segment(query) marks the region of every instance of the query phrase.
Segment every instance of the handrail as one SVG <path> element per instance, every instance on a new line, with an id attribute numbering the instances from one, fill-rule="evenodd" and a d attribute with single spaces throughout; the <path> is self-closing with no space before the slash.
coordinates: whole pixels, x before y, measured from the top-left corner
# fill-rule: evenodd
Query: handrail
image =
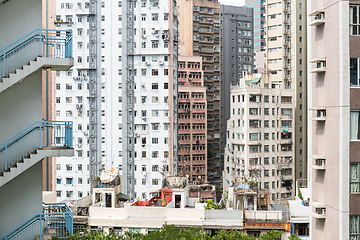
<path id="1" fill-rule="evenodd" d="M 49 236 L 54 237 L 63 238 L 67 238 L 73 234 L 73 212 L 66 203 L 61 203 L 47 204 L 43 203 L 43 213 L 35 215 L 30 218 L 18 227 L 16 228 L 8 234 L 4 236 L 1 240 L 20 239 L 33 239 L 38 236 L 41 239 L 48 239 Z M 60 211 L 48 213 L 44 213 L 46 209 L 45 206 L 50 207 L 56 209 L 57 207 Z M 60 210 L 64 209 L 67 211 L 62 211 Z"/>
<path id="2" fill-rule="evenodd" d="M 73 136 L 72 121 L 38 121 L 28 127 L 10 139 L 0 146 L 0 158 L 1 164 L 0 173 L 7 171 L 10 167 L 15 165 L 19 161 L 20 161 L 31 153 L 38 149 L 50 147 L 52 148 L 67 147 L 73 147 Z"/>
<path id="3" fill-rule="evenodd" d="M 36 29 L 28 34 L 0 50 L 0 77 L 4 77 L 16 69 L 29 62 L 37 57 L 68 58 L 72 57 L 72 30 L 63 30 L 41 29 Z"/>

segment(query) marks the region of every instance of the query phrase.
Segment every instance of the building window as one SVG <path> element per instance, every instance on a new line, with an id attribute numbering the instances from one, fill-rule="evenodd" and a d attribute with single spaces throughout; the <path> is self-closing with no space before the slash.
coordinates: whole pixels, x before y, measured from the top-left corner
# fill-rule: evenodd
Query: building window
<path id="1" fill-rule="evenodd" d="M 56 191 L 57 197 L 61 197 L 61 191 Z"/>
<path id="2" fill-rule="evenodd" d="M 360 192 L 359 183 L 360 185 L 359 176 L 359 168 L 360 164 L 358 163 L 350 164 L 350 193 Z"/>
<path id="3" fill-rule="evenodd" d="M 355 240 L 360 238 L 360 215 L 350 215 L 350 238 L 351 240 Z"/>
<path id="4" fill-rule="evenodd" d="M 350 21 L 350 35 L 360 35 L 359 26 L 360 28 L 359 17 L 359 6 L 350 6 L 350 15 L 349 13 Z"/>
<path id="5" fill-rule="evenodd" d="M 152 76 L 158 76 L 158 69 L 152 69 Z"/>
<path id="6" fill-rule="evenodd" d="M 152 21 L 158 21 L 158 13 L 152 13 L 151 17 L 152 15 Z"/>
<path id="7" fill-rule="evenodd" d="M 152 179 L 152 185 L 158 185 L 158 179 Z"/>
<path id="8" fill-rule="evenodd" d="M 157 165 L 152 165 L 152 171 L 155 172 L 159 171 L 159 166 Z"/>
<path id="9" fill-rule="evenodd" d="M 159 46 L 159 41 L 152 41 L 152 48 L 153 48 L 157 49 Z"/>
<path id="10" fill-rule="evenodd" d="M 359 140 L 360 138 L 360 132 L 359 125 L 360 121 L 359 116 L 360 111 L 350 111 L 350 140 Z"/>
<path id="11" fill-rule="evenodd" d="M 72 198 L 73 196 L 73 191 L 66 191 L 66 197 L 68 198 Z"/>
<path id="12" fill-rule="evenodd" d="M 350 58 L 350 87 L 358 87 L 360 86 L 359 81 L 359 65 L 360 63 L 359 58 Z"/>
<path id="13" fill-rule="evenodd" d="M 72 184 L 73 183 L 73 179 L 71 178 L 66 178 L 66 184 Z"/>
<path id="14" fill-rule="evenodd" d="M 66 170 L 68 171 L 72 171 L 72 164 L 66 164 Z"/>

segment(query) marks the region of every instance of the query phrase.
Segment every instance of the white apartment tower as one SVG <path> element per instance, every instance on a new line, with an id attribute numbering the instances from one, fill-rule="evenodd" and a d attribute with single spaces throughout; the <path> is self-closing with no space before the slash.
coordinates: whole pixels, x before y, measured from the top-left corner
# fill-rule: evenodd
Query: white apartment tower
<path id="1" fill-rule="evenodd" d="M 270 74 L 260 74 L 248 75 L 244 78 L 240 79 L 240 84 L 232 87 L 230 97 L 230 118 L 227 124 L 227 139 L 225 151 L 223 187 L 225 192 L 231 187 L 236 187 L 245 182 L 252 182 L 257 183 L 258 189 L 265 193 L 268 197 L 271 203 L 284 203 L 286 200 L 293 199 L 295 184 L 294 179 L 295 171 L 293 140 L 294 142 L 294 120 L 293 116 L 295 108 L 294 93 L 294 89 L 286 89 L 284 85 L 271 80 Z"/>
<path id="2" fill-rule="evenodd" d="M 265 28 L 266 35 L 265 41 L 266 45 L 265 62 L 267 72 L 270 72 L 272 76 L 272 81 L 282 82 L 287 89 L 294 89 L 295 93 L 294 102 L 295 102 L 294 125 L 294 134 L 295 136 L 293 146 L 295 154 L 295 178 L 301 186 L 305 187 L 307 176 L 307 155 L 306 151 L 307 127 L 307 119 L 306 88 L 307 84 L 306 75 L 307 70 L 306 57 L 306 0 L 283 0 L 281 1 L 267 0 L 264 2 L 266 23 Z"/>
<path id="3" fill-rule="evenodd" d="M 97 54 L 96 60 L 102 63 L 97 65 L 98 77 L 97 82 L 100 90 L 97 94 L 98 101 L 102 102 L 98 113 L 97 126 L 102 135 L 97 137 L 101 144 L 101 152 L 99 161 L 101 169 L 116 168 L 123 174 L 124 184 L 124 193 L 143 199 L 149 198 L 150 192 L 161 187 L 164 175 L 172 174 L 173 159 L 176 159 L 175 147 L 176 131 L 173 131 L 176 117 L 172 106 L 177 102 L 177 86 L 175 69 L 177 65 L 177 33 L 173 10 L 175 5 L 174 1 L 145 0 L 139 1 L 103 1 L 98 3 L 101 8 L 101 16 L 97 16 L 97 27 L 101 42 L 96 42 L 101 54 Z M 56 85 L 56 112 L 57 120 L 74 120 L 74 140 L 75 156 L 71 158 L 57 158 L 57 200 L 78 199 L 90 193 L 90 188 L 89 141 L 90 117 L 89 66 L 89 22 L 89 2 L 84 0 L 68 0 L 64 2 L 58 0 L 56 6 L 56 24 L 59 29 L 72 29 L 74 33 L 74 52 L 75 66 L 68 72 L 57 72 Z M 130 88 L 132 102 L 128 95 Z"/>

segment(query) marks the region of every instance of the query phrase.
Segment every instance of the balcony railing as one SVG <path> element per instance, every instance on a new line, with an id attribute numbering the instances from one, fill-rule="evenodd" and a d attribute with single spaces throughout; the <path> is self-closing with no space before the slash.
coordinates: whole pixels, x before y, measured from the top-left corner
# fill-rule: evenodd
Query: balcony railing
<path id="1" fill-rule="evenodd" d="M 43 213 L 35 215 L 17 228 L 2 238 L 1 240 L 20 239 L 43 239 L 62 238 L 66 238 L 70 237 L 73 233 L 73 213 L 69 207 L 64 203 L 47 204 L 43 203 Z"/>
<path id="2" fill-rule="evenodd" d="M 0 146 L 0 159 L 1 165 L 0 174 L 10 169 L 10 167 L 16 166 L 17 163 L 32 153 L 37 149 L 46 148 L 55 148 L 72 147 L 73 130 L 72 126 L 72 122 L 68 121 L 40 121 L 36 122 Z"/>
<path id="3" fill-rule="evenodd" d="M 23 65 L 28 63 L 38 57 L 61 58 L 68 58 L 72 57 L 72 30 L 59 30 L 41 29 L 37 29 L 16 41 L 4 48 L 0 50 L 0 77 L 4 77 L 19 68 Z"/>

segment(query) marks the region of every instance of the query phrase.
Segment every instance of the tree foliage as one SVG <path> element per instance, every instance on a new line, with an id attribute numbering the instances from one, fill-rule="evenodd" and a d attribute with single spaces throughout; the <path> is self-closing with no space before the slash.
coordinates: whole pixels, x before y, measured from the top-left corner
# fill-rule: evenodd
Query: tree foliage
<path id="1" fill-rule="evenodd" d="M 121 235 L 114 233 L 105 234 L 101 231 L 90 231 L 88 228 L 81 231 L 66 239 L 71 240 L 139 240 L 207 240 L 281 240 L 281 231 L 273 230 L 259 236 L 259 238 L 250 237 L 242 232 L 237 230 L 219 230 L 212 236 L 208 234 L 200 227 L 179 228 L 173 225 L 169 225 L 165 224 L 162 228 L 156 230 L 148 234 L 137 233 L 133 232 L 125 232 Z M 296 235 L 292 234 L 289 238 L 289 240 L 301 240 Z M 54 240 L 58 238 L 53 238 Z"/>

